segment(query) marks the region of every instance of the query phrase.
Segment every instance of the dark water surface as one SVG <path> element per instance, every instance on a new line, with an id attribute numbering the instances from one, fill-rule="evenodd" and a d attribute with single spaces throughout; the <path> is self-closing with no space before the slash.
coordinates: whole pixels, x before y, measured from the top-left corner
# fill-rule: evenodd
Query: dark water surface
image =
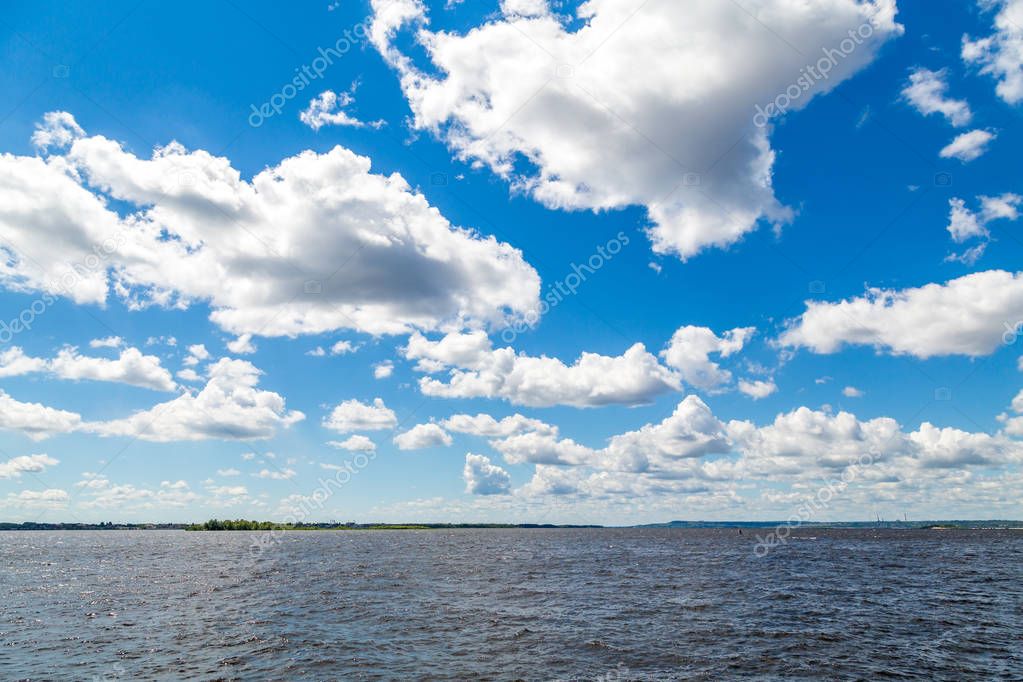
<path id="1" fill-rule="evenodd" d="M 262 552 L 252 549 L 254 533 L 192 533 L 178 531 L 0 532 L 0 678 L 5 680 L 230 679 L 331 680 L 520 680 L 847 679 L 1023 679 L 1023 531 L 804 530 L 763 558 L 755 558 L 752 531 L 719 530 L 587 529 L 295 532 L 279 534 Z"/>

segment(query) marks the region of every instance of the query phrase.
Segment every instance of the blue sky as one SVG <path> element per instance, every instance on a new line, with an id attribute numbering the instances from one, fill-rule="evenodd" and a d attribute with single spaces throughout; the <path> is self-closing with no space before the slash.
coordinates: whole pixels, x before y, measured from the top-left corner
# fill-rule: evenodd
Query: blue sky
<path id="1" fill-rule="evenodd" d="M 154 2 L 11 4 L 1 18 L 0 231 L 6 262 L 0 276 L 3 321 L 29 314 L 30 328 L 0 335 L 0 388 L 6 396 L 0 434 L 0 517 L 18 520 L 191 520 L 217 516 L 302 519 L 645 522 L 672 519 L 788 519 L 837 480 L 841 491 L 806 515 L 815 519 L 1018 517 L 1023 427 L 1018 342 L 1004 336 L 1023 316 L 1019 226 L 1020 64 L 1013 61 L 1023 4 L 831 0 L 806 13 L 782 0 L 746 0 L 711 8 L 666 3 L 435 3 L 342 1 L 328 4 L 216 3 L 184 14 Z M 860 39 L 819 79 L 804 71 L 858 30 Z M 753 114 L 795 84 L 789 109 L 758 127 Z M 103 257 L 61 289 L 54 283 L 98 248 Z"/>

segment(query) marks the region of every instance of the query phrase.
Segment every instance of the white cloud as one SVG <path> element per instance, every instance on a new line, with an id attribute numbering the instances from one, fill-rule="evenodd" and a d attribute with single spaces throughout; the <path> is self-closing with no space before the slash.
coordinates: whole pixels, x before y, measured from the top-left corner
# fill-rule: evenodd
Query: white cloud
<path id="1" fill-rule="evenodd" d="M 299 117 L 302 122 L 317 132 L 324 125 L 343 126 L 361 128 L 366 127 L 379 128 L 385 126 L 386 122 L 382 120 L 367 122 L 362 121 L 354 117 L 343 109 L 354 103 L 354 97 L 355 85 L 350 91 L 337 93 L 328 89 L 310 100 L 307 109 L 301 112 Z"/>
<path id="2" fill-rule="evenodd" d="M 398 421 L 394 411 L 386 407 L 382 398 L 375 398 L 372 404 L 366 404 L 354 399 L 345 401 L 337 405 L 323 422 L 323 427 L 342 433 L 346 433 L 355 431 L 391 429 L 398 425 Z"/>
<path id="3" fill-rule="evenodd" d="M 980 4 L 983 9 L 999 8 L 994 20 L 994 32 L 989 36 L 975 40 L 966 35 L 963 36 L 961 54 L 964 61 L 981 67 L 981 72 L 993 76 L 998 80 L 996 92 L 1005 101 L 1010 104 L 1016 104 L 1023 100 L 1023 21 L 1023 0 L 983 0 Z"/>
<path id="4" fill-rule="evenodd" d="M 382 379 L 390 377 L 392 375 L 394 366 L 392 362 L 388 361 L 383 361 L 385 362 L 378 363 L 373 366 L 374 371 L 373 374 L 376 379 Z"/>
<path id="5" fill-rule="evenodd" d="M 1023 437 L 1023 389 L 1013 398 L 1010 408 L 1017 416 L 1013 417 L 1006 413 L 998 415 L 998 420 L 1004 423 L 1004 430 L 1006 434 L 1017 437 Z M 1018 362 L 1020 370 L 1023 371 L 1023 357 L 1021 357 Z"/>
<path id="6" fill-rule="evenodd" d="M 499 422 L 485 415 L 456 415 L 444 423 L 450 428 L 478 435 L 498 437 L 489 444 L 511 464 L 531 463 L 546 465 L 564 465 L 601 467 L 608 470 L 655 474 L 659 476 L 674 476 L 682 469 L 688 471 L 692 468 L 691 461 L 709 454 L 729 452 L 729 446 L 724 425 L 714 417 L 707 405 L 696 396 L 688 396 L 679 403 L 672 415 L 656 424 L 648 424 L 637 430 L 623 433 L 610 438 L 606 447 L 599 449 L 590 448 L 569 438 L 561 438 L 557 427 L 516 415 Z"/>
<path id="7" fill-rule="evenodd" d="M 955 243 L 961 243 L 969 239 L 982 236 L 986 237 L 988 233 L 974 212 L 967 208 L 963 199 L 955 197 L 949 200 L 950 208 L 949 222 L 947 229 Z"/>
<path id="8" fill-rule="evenodd" d="M 851 398 L 857 398 L 862 397 L 866 394 L 863 391 L 853 386 L 845 386 L 842 391 L 843 396 Z"/>
<path id="9" fill-rule="evenodd" d="M 60 378 L 74 380 L 91 380 L 123 383 L 159 391 L 172 391 L 177 387 L 168 370 L 162 367 L 158 356 L 144 355 L 136 348 L 127 348 L 122 351 L 117 359 L 109 359 L 83 356 L 78 353 L 76 348 L 71 347 L 60 350 L 55 358 L 48 363 L 50 371 Z"/>
<path id="10" fill-rule="evenodd" d="M 841 469 L 864 454 L 879 459 L 906 450 L 907 444 L 897 422 L 889 418 L 880 418 L 864 422 L 858 420 L 853 414 L 842 412 L 837 414 L 801 407 L 788 413 L 778 414 L 773 423 L 758 428 L 748 421 L 731 421 L 726 428 L 734 447 L 744 456 L 743 467 L 748 474 L 772 476 L 812 473 L 816 466 Z"/>
<path id="11" fill-rule="evenodd" d="M 139 487 L 132 484 L 108 485 L 93 489 L 86 486 L 86 491 L 91 497 L 81 505 L 86 508 L 143 509 L 149 510 L 191 506 L 199 500 L 199 495 L 192 491 L 184 481 L 174 482 L 164 481 L 157 489 Z"/>
<path id="12" fill-rule="evenodd" d="M 118 336 L 112 336 L 103 338 L 94 339 L 89 342 L 89 346 L 92 348 L 118 348 L 124 344 L 124 342 L 122 338 Z"/>
<path id="13" fill-rule="evenodd" d="M 182 363 L 187 367 L 192 367 L 196 366 L 201 362 L 210 358 L 210 354 L 203 344 L 194 344 L 187 347 L 188 354 Z"/>
<path id="14" fill-rule="evenodd" d="M 955 197 L 949 200 L 950 208 L 949 223 L 947 229 L 955 243 L 961 243 L 973 238 L 990 236 L 986 225 L 997 219 L 1016 220 L 1019 216 L 1019 208 L 1023 200 L 1020 195 L 1012 193 L 1005 193 L 998 196 L 978 196 L 981 206 L 980 211 L 976 212 L 966 207 L 965 200 Z"/>
<path id="15" fill-rule="evenodd" d="M 364 435 L 353 435 L 342 441 L 327 441 L 328 445 L 337 449 L 342 449 L 357 452 L 372 452 L 376 450 L 376 446 L 374 442 Z"/>
<path id="16" fill-rule="evenodd" d="M 1014 398 L 1011 403 L 1011 407 L 1015 412 L 1023 414 L 1023 390 L 1021 390 Z"/>
<path id="17" fill-rule="evenodd" d="M 701 389 L 711 390 L 731 382 L 732 376 L 729 371 L 721 369 L 718 364 L 708 359 L 711 354 L 727 357 L 741 350 L 747 340 L 755 332 L 754 328 L 736 328 L 726 332 L 720 337 L 707 327 L 685 326 L 675 331 L 666 349 L 660 354 L 668 366 L 678 370 L 684 382 Z"/>
<path id="18" fill-rule="evenodd" d="M 792 321 L 779 339 L 782 345 L 808 348 L 817 353 L 832 354 L 845 345 L 867 345 L 896 354 L 908 354 L 921 358 L 948 355 L 982 356 L 990 354 L 1001 344 L 1006 325 L 1023 319 L 1023 273 L 990 270 L 974 273 L 940 284 L 936 283 L 900 290 L 870 288 L 864 296 L 833 303 L 809 301 L 803 315 Z"/>
<path id="19" fill-rule="evenodd" d="M 420 378 L 420 388 L 425 395 L 455 398 L 503 398 L 515 404 L 533 406 L 569 405 L 587 407 L 615 404 L 637 405 L 647 403 L 662 393 L 679 390 L 684 382 L 701 389 L 711 391 L 723 389 L 732 379 L 732 374 L 710 359 L 711 354 L 726 358 L 740 351 L 754 331 L 753 327 L 732 329 L 719 337 L 707 327 L 684 326 L 677 330 L 661 355 L 664 365 L 640 343 L 636 343 L 619 356 L 607 356 L 585 352 L 571 365 L 547 356 L 534 357 L 518 353 L 511 347 L 494 349 L 485 332 L 451 333 L 434 342 L 417 333 L 412 335 L 403 351 L 406 358 L 416 362 L 415 369 L 430 374 L 447 373 L 447 383 L 433 376 Z"/>
<path id="20" fill-rule="evenodd" d="M 40 440 L 59 433 L 66 433 L 76 430 L 82 421 L 78 414 L 49 407 L 36 403 L 25 403 L 17 401 L 4 391 L 0 389 L 0 429 L 16 430 L 23 433 L 33 440 Z"/>
<path id="21" fill-rule="evenodd" d="M 76 488 L 84 488 L 92 490 L 96 490 L 110 486 L 110 482 L 106 476 L 92 472 L 82 472 L 82 479 L 74 484 Z"/>
<path id="22" fill-rule="evenodd" d="M 158 356 L 144 355 L 137 348 L 124 348 L 117 359 L 84 356 L 78 353 L 77 347 L 69 346 L 60 350 L 55 358 L 47 359 L 29 357 L 17 346 L 0 353 L 0 376 L 13 376 L 36 372 L 47 372 L 58 378 L 77 381 L 88 380 L 123 383 L 159 391 L 172 391 L 177 387 L 168 370 L 162 367 Z"/>
<path id="23" fill-rule="evenodd" d="M 292 469 L 288 468 L 280 470 L 275 469 L 271 470 L 265 468 L 252 475 L 261 479 L 278 480 L 288 480 L 294 477 L 297 472 Z"/>
<path id="24" fill-rule="evenodd" d="M 862 421 L 850 413 L 800 407 L 760 426 L 748 421 L 720 422 L 702 400 L 691 395 L 682 400 L 669 418 L 610 438 L 600 450 L 557 435 L 557 428 L 545 425 L 546 432 L 524 432 L 489 443 L 509 464 L 536 463 L 533 479 L 513 493 L 520 498 L 548 495 L 570 495 L 633 504 L 638 496 L 654 504 L 657 497 L 694 504 L 717 500 L 734 510 L 741 501 L 737 494 L 738 486 L 759 485 L 770 491 L 786 485 L 778 500 L 799 501 L 824 480 L 853 480 L 860 489 L 843 492 L 843 496 L 860 502 L 890 495 L 896 485 L 903 495 L 926 497 L 955 479 L 970 479 L 974 468 L 1002 467 L 1023 461 L 1023 444 L 999 434 L 972 433 L 923 422 L 916 431 L 905 431 L 894 419 L 883 417 Z M 499 422 L 457 415 L 459 422 L 487 427 Z M 489 459 L 475 461 L 473 467 L 493 466 Z M 1023 391 L 1017 405 L 1023 412 Z"/>
<path id="25" fill-rule="evenodd" d="M 636 430 L 612 437 L 603 454 L 608 467 L 617 470 L 668 474 L 678 469 L 679 461 L 686 470 L 692 465 L 692 460 L 711 454 L 729 452 L 729 446 L 724 426 L 713 414 L 708 406 L 698 397 L 691 395 L 683 399 L 677 406 L 673 414 L 657 424 L 648 424 Z"/>
<path id="26" fill-rule="evenodd" d="M 960 253 L 953 252 L 946 255 L 944 262 L 958 262 L 968 266 L 973 266 L 985 253 L 989 242 L 986 240 L 965 249 Z"/>
<path id="27" fill-rule="evenodd" d="M 999 196 L 978 196 L 981 207 L 978 213 L 966 207 L 966 203 L 963 199 L 955 197 L 949 200 L 950 207 L 949 222 L 947 229 L 953 241 L 958 244 L 977 238 L 985 240 L 959 254 L 950 254 L 945 261 L 957 261 L 971 266 L 984 254 L 990 235 L 987 225 L 997 219 L 1016 220 L 1019 216 L 1018 210 L 1023 198 L 1019 194 L 1005 193 Z"/>
<path id="28" fill-rule="evenodd" d="M 321 155 L 306 150 L 244 181 L 227 159 L 172 143 L 155 151 L 150 159 L 138 157 L 103 136 L 77 136 L 65 152 L 42 157 L 0 155 L 0 227 L 13 250 L 0 264 L 0 283 L 12 290 L 65 296 L 78 303 L 105 304 L 112 290 L 133 309 L 151 305 L 182 308 L 205 301 L 212 308 L 211 319 L 225 331 L 238 335 L 288 336 L 354 329 L 377 335 L 464 325 L 501 325 L 537 307 L 540 277 L 511 246 L 452 225 L 400 176 L 371 174 L 369 160 L 339 146 Z M 108 206 L 106 197 L 116 200 L 127 215 L 122 218 Z"/>
<path id="29" fill-rule="evenodd" d="M 923 115 L 928 115 L 936 113 L 943 115 L 952 126 L 959 127 L 969 124 L 972 119 L 972 113 L 966 100 L 958 100 L 947 97 L 947 70 L 934 71 L 924 68 L 916 68 L 910 75 L 909 82 L 902 92 L 903 97 Z"/>
<path id="30" fill-rule="evenodd" d="M 940 158 L 955 158 L 964 162 L 969 162 L 978 158 L 986 152 L 988 144 L 995 139 L 996 134 L 985 130 L 973 130 L 959 135 L 949 144 L 940 150 L 939 154 Z"/>
<path id="31" fill-rule="evenodd" d="M 777 391 L 777 386 L 773 380 L 744 380 L 738 381 L 738 387 L 739 391 L 755 400 L 758 400 L 769 396 Z"/>
<path id="32" fill-rule="evenodd" d="M 69 145 L 75 140 L 86 134 L 70 114 L 66 112 L 55 111 L 46 113 L 42 123 L 37 123 L 32 138 L 32 142 L 37 148 L 44 149 L 50 147 L 64 147 Z"/>
<path id="33" fill-rule="evenodd" d="M 22 473 L 38 473 L 44 471 L 47 466 L 56 466 L 60 461 L 45 454 L 33 454 L 14 457 L 4 462 L 0 462 L 0 479 L 19 478 Z"/>
<path id="34" fill-rule="evenodd" d="M 489 415 L 481 413 L 474 416 L 465 414 L 457 414 L 451 416 L 442 422 L 442 426 L 450 431 L 485 437 L 506 437 L 528 432 L 551 433 L 557 433 L 557 428 L 536 419 L 527 418 L 517 413 L 499 420 Z"/>
<path id="35" fill-rule="evenodd" d="M 347 354 L 356 352 L 359 348 L 361 344 L 357 345 L 347 340 L 341 340 L 336 342 L 329 348 L 329 354 L 334 356 Z M 327 355 L 328 351 L 320 346 L 318 346 L 307 352 L 306 355 L 317 357 L 323 357 Z"/>
<path id="36" fill-rule="evenodd" d="M 760 128 L 753 124 L 758 109 L 806 81 L 790 108 L 800 109 L 816 96 L 830 90 L 872 61 L 883 42 L 900 33 L 893 1 L 815 0 L 800 2 L 760 0 L 747 12 L 731 3 L 645 2 L 638 0 L 589 0 L 577 8 L 578 29 L 569 30 L 565 19 L 524 0 L 503 3 L 504 16 L 475 27 L 466 34 L 429 30 L 425 7 L 418 1 L 373 0 L 375 13 L 371 41 L 397 71 L 414 116 L 413 126 L 439 135 L 460 158 L 487 167 L 510 182 L 514 191 L 526 193 L 549 208 L 602 211 L 637 205 L 646 208 L 654 251 L 689 258 L 707 247 L 732 245 L 764 218 L 777 224 L 789 220 L 793 213 L 775 199 L 771 177 L 774 155 L 769 143 L 770 123 Z M 394 42 L 397 31 L 410 25 L 432 64 L 422 69 Z M 813 80 L 804 75 L 808 62 L 828 61 L 821 48 L 839 49 L 847 41 L 849 52 L 829 65 L 828 77 Z M 779 49 L 777 30 L 783 30 L 791 49 Z"/>
<path id="37" fill-rule="evenodd" d="M 66 491 L 59 489 L 46 489 L 41 491 L 25 490 L 18 493 L 9 493 L 3 502 L 3 507 L 19 509 L 61 509 L 66 507 L 70 497 Z"/>
<path id="38" fill-rule="evenodd" d="M 595 457 L 595 451 L 569 438 L 559 439 L 556 432 L 548 433 L 529 432 L 491 441 L 490 446 L 499 452 L 509 464 L 533 463 L 558 465 L 567 464 L 581 464 Z"/>
<path id="39" fill-rule="evenodd" d="M 466 457 L 463 475 L 466 485 L 466 492 L 479 495 L 506 494 L 510 491 L 511 482 L 509 473 L 497 465 L 492 464 L 488 457 L 469 453 Z"/>
<path id="40" fill-rule="evenodd" d="M 664 366 L 638 342 L 619 356 L 607 356 L 585 352 L 570 366 L 558 359 L 545 356 L 535 357 L 519 354 L 511 347 L 492 349 L 490 341 L 484 333 L 450 334 L 437 341 L 431 341 L 419 334 L 413 334 L 404 350 L 406 358 L 417 361 L 417 370 L 433 373 L 448 370 L 448 383 L 432 377 L 422 377 L 419 382 L 421 391 L 428 396 L 455 398 L 485 397 L 505 399 L 515 404 L 535 406 L 567 405 L 587 407 L 615 404 L 644 404 L 663 392 L 679 390 L 679 378 Z"/>
<path id="41" fill-rule="evenodd" d="M 146 339 L 145 346 L 160 345 L 164 345 L 172 347 L 177 347 L 177 339 L 172 336 L 161 336 L 159 337 L 151 336 Z"/>
<path id="42" fill-rule="evenodd" d="M 253 334 L 246 333 L 241 335 L 234 340 L 227 343 L 226 345 L 229 351 L 236 354 L 250 354 L 255 353 L 257 349 L 255 345 L 252 341 Z"/>
<path id="43" fill-rule="evenodd" d="M 105 436 L 134 436 L 144 440 L 160 442 L 209 439 L 242 440 L 271 438 L 279 428 L 286 428 L 305 418 L 301 411 L 287 411 L 282 395 L 256 389 L 261 371 L 247 361 L 223 359 L 210 366 L 208 382 L 197 394 L 185 393 L 172 400 L 138 412 L 126 418 L 97 422 L 83 422 L 81 415 L 34 403 L 21 403 L 0 389 L 0 428 L 19 431 L 36 440 L 60 433 L 79 431 L 95 433 Z"/>
<path id="44" fill-rule="evenodd" d="M 273 392 L 256 389 L 261 371 L 248 361 L 223 358 L 209 367 L 207 384 L 197 394 L 185 393 L 172 400 L 138 412 L 127 418 L 86 424 L 83 429 L 105 436 L 133 436 L 143 440 L 160 442 L 216 439 L 229 440 L 247 440 L 272 438 L 279 429 L 289 427 L 305 418 L 301 411 L 287 411 L 283 396 Z"/>
<path id="45" fill-rule="evenodd" d="M 400 450 L 412 450 L 451 445 L 452 437 L 437 424 L 433 423 L 424 423 L 415 426 L 409 430 L 394 437 L 393 441 Z"/>
<path id="46" fill-rule="evenodd" d="M 220 469 L 216 470 L 218 475 L 224 477 L 232 477 L 240 475 L 241 472 L 237 469 L 232 467 L 233 468 Z"/>
<path id="47" fill-rule="evenodd" d="M 1001 219 L 1016 220 L 1019 216 L 1019 208 L 1023 199 L 1020 195 L 1012 193 L 1005 193 L 999 196 L 980 196 L 981 204 L 981 213 L 982 219 L 985 224 L 996 219 Z"/>
<path id="48" fill-rule="evenodd" d="M 248 489 L 244 486 L 239 485 L 237 486 L 209 486 L 205 489 L 211 494 L 223 498 L 231 498 L 242 497 L 248 495 Z"/>
<path id="49" fill-rule="evenodd" d="M 908 435 L 909 440 L 916 447 L 919 465 L 928 468 L 959 468 L 971 465 L 978 466 L 1004 464 L 1009 459 L 1019 460 L 1020 445 L 998 436 L 993 436 L 983 433 L 971 433 L 950 427 L 939 428 L 925 421 L 918 430 Z"/>
<path id="50" fill-rule="evenodd" d="M 878 479 L 912 479 L 930 469 L 961 469 L 971 466 L 985 466 L 1020 461 L 1023 444 L 983 433 L 971 433 L 952 428 L 940 428 L 924 421 L 916 431 L 906 433 L 893 418 L 882 417 L 862 422 L 846 411 L 835 414 L 810 410 L 804 407 L 777 417 L 773 424 L 758 429 L 746 422 L 730 422 L 728 431 L 747 460 L 744 468 L 747 472 L 771 475 L 786 474 L 814 475 L 817 467 L 834 470 L 846 469 L 853 461 L 866 457 L 874 470 L 871 475 Z"/>
<path id="51" fill-rule="evenodd" d="M 336 342 L 330 347 L 330 355 L 342 355 L 355 352 L 358 348 L 349 341 L 345 340 L 341 340 Z"/>
<path id="52" fill-rule="evenodd" d="M 549 9 L 547 0 L 501 0 L 500 7 L 503 14 L 508 17 L 516 16 L 523 17 L 532 17 L 543 16 L 549 14 Z"/>
<path id="53" fill-rule="evenodd" d="M 188 367 L 177 372 L 176 376 L 183 381 L 190 382 L 197 382 L 202 380 L 202 377 L 192 368 Z"/>
<path id="54" fill-rule="evenodd" d="M 417 360 L 416 369 L 422 372 L 434 373 L 449 367 L 473 367 L 482 363 L 491 351 L 491 342 L 484 331 L 476 331 L 462 334 L 451 333 L 434 342 L 419 334 L 415 334 L 410 337 L 404 351 L 406 359 Z"/>
<path id="55" fill-rule="evenodd" d="M 22 348 L 15 346 L 0 352 L 0 377 L 5 377 L 20 376 L 26 374 L 45 371 L 48 366 L 47 361 L 41 358 L 37 358 L 26 355 Z"/>

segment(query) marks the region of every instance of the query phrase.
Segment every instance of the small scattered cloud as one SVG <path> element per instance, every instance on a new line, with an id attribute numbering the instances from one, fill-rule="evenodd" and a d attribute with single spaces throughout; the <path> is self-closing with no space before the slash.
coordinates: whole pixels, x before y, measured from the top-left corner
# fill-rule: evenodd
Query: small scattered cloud
<path id="1" fill-rule="evenodd" d="M 269 469 L 265 468 L 252 475 L 261 479 L 276 480 L 289 480 L 295 477 L 297 472 L 294 470 L 289 468 L 279 469 Z"/>
<path id="2" fill-rule="evenodd" d="M 337 92 L 327 90 L 310 100 L 308 108 L 300 113 L 300 120 L 315 131 L 319 131 L 323 126 L 342 126 L 360 128 L 370 127 L 378 129 L 386 125 L 386 121 L 382 119 L 370 122 L 365 122 L 356 118 L 344 110 L 355 102 L 354 95 L 357 86 L 355 83 L 349 91 Z"/>
<path id="3" fill-rule="evenodd" d="M 740 380 L 738 384 L 738 390 L 742 393 L 756 400 L 762 399 L 771 395 L 777 391 L 777 386 L 773 380 Z"/>
<path id="4" fill-rule="evenodd" d="M 511 481 L 509 473 L 499 466 L 493 464 L 489 458 L 485 456 L 469 453 L 466 457 L 463 472 L 463 478 L 466 484 L 466 492 L 477 495 L 486 495 L 509 494 L 511 486 Z"/>
<path id="5" fill-rule="evenodd" d="M 376 450 L 376 444 L 370 439 L 363 435 L 353 435 L 342 441 L 331 440 L 326 444 L 336 449 L 340 449 L 357 452 L 372 452 Z"/>
<path id="6" fill-rule="evenodd" d="M 33 454 L 14 457 L 5 461 L 0 461 L 0 479 L 20 478 L 23 473 L 41 473 L 48 467 L 57 465 L 60 461 L 46 454 Z"/>
<path id="7" fill-rule="evenodd" d="M 948 98 L 947 68 L 935 72 L 926 68 L 918 67 L 911 72 L 909 81 L 902 91 L 902 97 L 923 115 L 940 114 L 954 127 L 960 127 L 969 124 L 972 119 L 972 113 L 966 100 Z"/>
<path id="8" fill-rule="evenodd" d="M 415 426 L 411 429 L 394 437 L 393 441 L 400 450 L 413 450 L 434 447 L 446 446 L 452 444 L 452 437 L 437 424 L 433 423 L 423 423 Z"/>
<path id="9" fill-rule="evenodd" d="M 940 158 L 955 158 L 965 163 L 977 159 L 987 151 L 988 144 L 996 138 L 996 133 L 979 129 L 960 134 L 949 144 L 939 151 Z"/>
<path id="10" fill-rule="evenodd" d="M 253 335 L 248 333 L 241 335 L 234 340 L 227 343 L 226 345 L 229 351 L 235 354 L 250 354 L 255 353 L 257 349 L 255 345 L 252 341 Z"/>
<path id="11" fill-rule="evenodd" d="M 89 342 L 89 346 L 92 348 L 117 348 L 125 344 L 122 338 L 118 336 L 111 336 L 103 338 L 94 339 Z"/>
<path id="12" fill-rule="evenodd" d="M 347 400 L 337 405 L 323 422 L 324 427 L 340 433 L 389 429 L 396 427 L 398 422 L 394 411 L 386 407 L 382 398 L 375 398 L 372 404 L 363 403 L 357 400 Z"/>

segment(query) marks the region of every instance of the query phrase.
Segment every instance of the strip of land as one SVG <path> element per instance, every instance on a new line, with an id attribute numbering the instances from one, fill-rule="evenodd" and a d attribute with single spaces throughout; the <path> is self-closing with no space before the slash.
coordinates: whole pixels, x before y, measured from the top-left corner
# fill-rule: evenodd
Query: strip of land
<path id="1" fill-rule="evenodd" d="M 673 521 L 665 523 L 628 526 L 605 526 L 593 524 L 543 524 L 461 523 L 358 523 L 354 522 L 284 523 L 241 519 L 233 520 L 212 519 L 202 523 L 78 523 L 0 522 L 0 531 L 81 530 L 97 531 L 108 530 L 175 530 L 198 531 L 252 531 L 275 530 L 315 531 L 322 530 L 421 530 L 466 529 L 526 529 L 633 528 L 661 529 L 670 528 L 692 529 L 705 528 L 770 528 L 789 524 L 785 521 Z M 1023 520 L 925 520 L 921 521 L 890 521 L 805 522 L 789 527 L 810 528 L 840 528 L 857 529 L 872 528 L 895 529 L 1007 529 L 1023 530 Z"/>

